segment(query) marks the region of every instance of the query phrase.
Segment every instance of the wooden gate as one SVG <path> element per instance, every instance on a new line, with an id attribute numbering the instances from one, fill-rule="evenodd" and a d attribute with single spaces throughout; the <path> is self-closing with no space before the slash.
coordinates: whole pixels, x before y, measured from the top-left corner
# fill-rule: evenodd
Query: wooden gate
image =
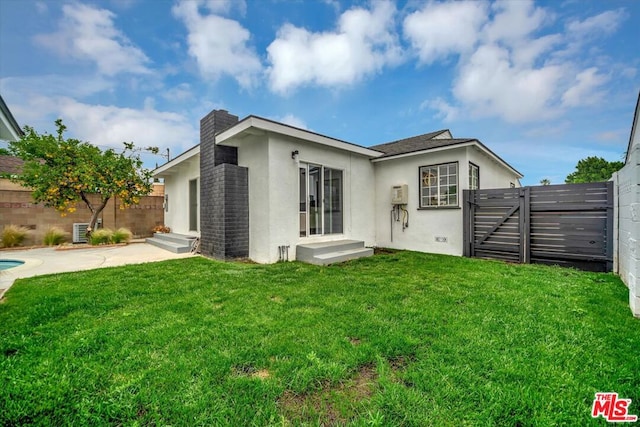
<path id="1" fill-rule="evenodd" d="M 510 262 L 556 264 L 594 271 L 611 271 L 613 267 L 613 182 L 557 185 L 502 189 L 480 190 L 465 190 L 463 197 L 464 256 L 505 260 Z"/>

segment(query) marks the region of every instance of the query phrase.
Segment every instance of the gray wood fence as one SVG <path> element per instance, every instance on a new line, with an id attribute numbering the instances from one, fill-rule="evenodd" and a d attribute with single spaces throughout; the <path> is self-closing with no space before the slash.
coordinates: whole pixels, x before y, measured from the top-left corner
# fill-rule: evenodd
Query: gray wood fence
<path id="1" fill-rule="evenodd" d="M 465 256 L 503 260 L 512 262 L 556 264 L 594 271 L 611 271 L 613 267 L 613 182 L 557 185 L 485 190 L 465 190 L 463 196 L 463 235 Z"/>

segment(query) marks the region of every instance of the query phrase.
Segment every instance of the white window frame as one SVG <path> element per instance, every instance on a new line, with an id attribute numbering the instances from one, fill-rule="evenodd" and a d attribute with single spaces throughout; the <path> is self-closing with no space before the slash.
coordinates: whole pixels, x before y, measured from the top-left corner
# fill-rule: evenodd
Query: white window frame
<path id="1" fill-rule="evenodd" d="M 459 195 L 460 191 L 459 180 L 459 164 L 456 160 L 455 162 L 450 162 L 431 165 L 427 165 L 419 167 L 419 200 L 421 209 L 446 208 L 455 208 L 459 207 Z M 448 190 L 454 185 L 456 190 L 452 195 Z M 450 204 L 450 197 L 455 196 L 455 202 Z M 450 174 L 450 167 L 454 167 L 454 174 Z M 430 203 L 435 198 L 437 204 Z M 446 168 L 446 174 L 443 174 L 444 170 L 441 168 Z M 431 190 L 435 188 L 435 195 Z M 424 194 L 427 189 L 427 195 Z M 451 177 L 454 177 L 452 182 Z"/>
<path id="2" fill-rule="evenodd" d="M 480 188 L 480 170 L 479 166 L 471 162 L 469 162 L 468 172 L 469 174 L 469 190 L 476 190 Z M 475 169 L 476 173 L 474 177 L 473 172 Z"/>

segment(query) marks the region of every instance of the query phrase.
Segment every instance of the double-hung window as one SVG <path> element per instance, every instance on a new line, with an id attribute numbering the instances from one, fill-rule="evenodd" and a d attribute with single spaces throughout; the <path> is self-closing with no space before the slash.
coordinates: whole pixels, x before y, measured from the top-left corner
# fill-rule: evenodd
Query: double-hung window
<path id="1" fill-rule="evenodd" d="M 458 207 L 458 162 L 419 167 L 420 183 L 420 208 L 443 207 Z"/>

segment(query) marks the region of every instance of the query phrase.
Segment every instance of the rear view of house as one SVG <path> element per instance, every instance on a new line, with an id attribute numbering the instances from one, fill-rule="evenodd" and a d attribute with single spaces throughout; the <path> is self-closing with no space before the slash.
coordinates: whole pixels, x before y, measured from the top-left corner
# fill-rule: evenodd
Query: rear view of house
<path id="1" fill-rule="evenodd" d="M 462 190 L 470 188 L 493 188 L 517 186 L 522 175 L 476 139 L 455 139 L 447 129 L 372 147 L 365 147 L 256 116 L 249 116 L 241 120 L 223 110 L 214 110 L 201 120 L 201 143 L 157 169 L 154 175 L 165 180 L 165 223 L 176 233 L 200 236 L 202 253 L 222 259 L 244 257 L 263 263 L 310 257 L 312 262 L 323 263 L 371 253 L 363 247 L 380 246 L 456 255 L 462 255 Z"/>

